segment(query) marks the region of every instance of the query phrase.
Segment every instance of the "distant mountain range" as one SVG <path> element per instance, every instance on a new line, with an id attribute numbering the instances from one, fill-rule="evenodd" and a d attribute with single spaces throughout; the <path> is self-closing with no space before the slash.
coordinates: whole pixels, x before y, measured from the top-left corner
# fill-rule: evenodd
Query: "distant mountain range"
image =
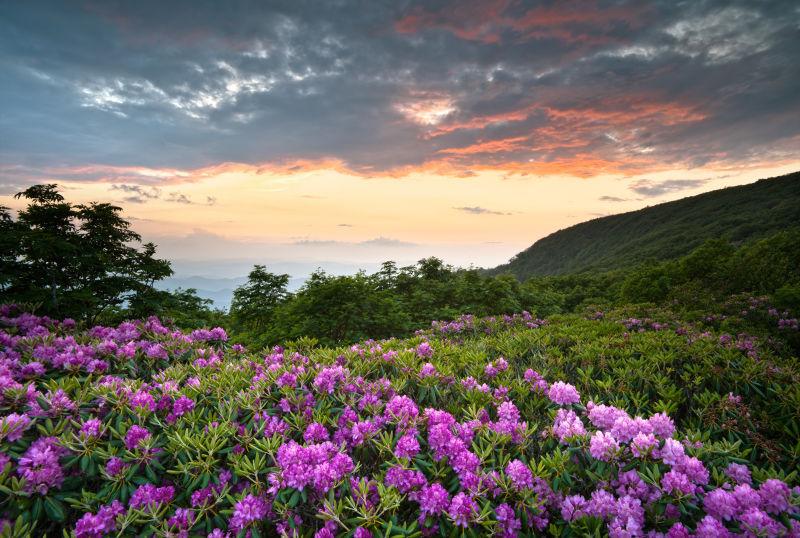
<path id="1" fill-rule="evenodd" d="M 289 291 L 295 291 L 300 288 L 314 270 L 320 268 L 333 275 L 352 274 L 361 269 L 372 271 L 377 270 L 378 264 L 349 264 L 326 261 L 305 261 L 301 262 L 265 260 L 174 260 L 172 264 L 175 274 L 156 283 L 158 289 L 169 290 L 194 288 L 200 297 L 212 300 L 215 308 L 227 310 L 232 300 L 234 289 L 247 282 L 247 274 L 257 262 L 267 266 L 267 270 L 276 273 L 285 273 L 291 275 L 288 286 Z M 215 274 L 232 274 L 237 276 L 218 277 L 214 276 L 205 276 L 197 273 Z"/>
<path id="2" fill-rule="evenodd" d="M 533 276 L 554 275 L 596 270 L 607 270 L 629 267 L 649 259 L 663 260 L 683 256 L 710 238 L 726 238 L 738 244 L 774 233 L 787 228 L 800 226 L 800 171 L 783 176 L 760 180 L 752 184 L 726 188 L 630 212 L 594 219 L 556 232 L 535 242 L 532 246 L 516 255 L 507 263 L 486 271 L 490 274 L 510 273 L 523 280 Z"/>
<path id="3" fill-rule="evenodd" d="M 200 297 L 212 300 L 214 307 L 227 310 L 232 300 L 234 289 L 247 282 L 247 277 L 218 278 L 214 278 L 199 276 L 173 276 L 156 283 L 157 288 L 165 290 L 169 290 L 194 288 Z M 305 280 L 304 278 L 294 278 L 289 282 L 293 290 L 299 288 Z"/>

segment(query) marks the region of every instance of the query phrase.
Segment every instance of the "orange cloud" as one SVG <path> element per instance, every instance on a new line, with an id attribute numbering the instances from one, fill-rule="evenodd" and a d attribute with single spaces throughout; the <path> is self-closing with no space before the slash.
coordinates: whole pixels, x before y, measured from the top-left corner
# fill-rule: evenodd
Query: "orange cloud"
<path id="1" fill-rule="evenodd" d="M 428 132 L 425 137 L 432 138 L 460 130 L 482 129 L 493 125 L 512 122 L 517 122 L 526 120 L 535 110 L 542 107 L 537 104 L 533 104 L 518 110 L 513 110 L 496 114 L 477 116 L 463 121 L 442 125 Z"/>
<path id="2" fill-rule="evenodd" d="M 526 148 L 523 142 L 528 140 L 528 136 L 521 136 L 519 137 L 513 137 L 496 140 L 484 141 L 479 142 L 466 147 L 458 148 L 448 148 L 440 150 L 438 153 L 447 154 L 466 155 L 486 153 L 495 153 L 513 151 Z"/>
<path id="3" fill-rule="evenodd" d="M 588 124 L 594 122 L 602 122 L 614 125 L 622 125 L 645 119 L 656 119 L 664 125 L 674 125 L 701 121 L 707 117 L 705 113 L 698 111 L 695 107 L 675 102 L 659 102 L 642 97 L 632 96 L 626 96 L 617 98 L 600 100 L 584 107 L 579 106 L 572 108 L 544 107 L 549 117 L 554 120 L 578 121 L 583 124 Z"/>
<path id="4" fill-rule="evenodd" d="M 463 144 L 440 147 L 423 163 L 387 168 L 354 165 L 336 157 L 305 159 L 299 158 L 251 164 L 228 162 L 190 169 L 95 165 L 24 170 L 5 170 L 9 175 L 31 181 L 81 181 L 159 185 L 196 182 L 225 175 L 286 176 L 319 171 L 331 171 L 355 177 L 403 177 L 423 174 L 456 177 L 468 177 L 478 171 L 496 171 L 513 174 L 562 175 L 585 177 L 608 173 L 623 174 L 645 173 L 664 169 L 666 165 L 647 144 L 636 141 L 640 132 L 652 126 L 673 126 L 703 121 L 708 115 L 694 106 L 670 101 L 660 101 L 653 95 L 628 95 L 594 99 L 569 106 L 544 103 L 529 104 L 514 110 L 447 123 L 447 119 L 427 134 L 426 138 L 435 138 L 459 131 L 479 131 L 505 123 L 522 122 L 539 111 L 543 120 L 525 132 L 499 138 L 483 136 Z M 734 160 L 736 156 L 719 155 L 719 162 Z"/>
<path id="5" fill-rule="evenodd" d="M 631 158 L 624 160 L 610 160 L 589 154 L 583 154 L 579 153 L 571 157 L 552 160 L 534 160 L 527 162 L 510 163 L 502 170 L 509 175 L 569 176 L 585 178 L 606 174 L 615 174 L 632 175 L 664 169 L 668 167 L 643 158 Z M 482 168 L 476 167 L 477 171 Z"/>
<path id="6" fill-rule="evenodd" d="M 453 3 L 438 12 L 431 12 L 419 7 L 415 9 L 395 23 L 395 29 L 398 33 L 405 34 L 415 33 L 424 29 L 445 29 L 462 39 L 487 43 L 498 43 L 500 38 L 494 23 L 510 4 L 510 0 L 466 0 Z"/>
<path id="7" fill-rule="evenodd" d="M 558 2 L 552 6 L 543 6 L 530 9 L 522 13 L 508 13 L 515 3 L 510 0 L 495 0 L 489 1 L 471 0 L 467 1 L 461 0 L 434 12 L 416 8 L 395 23 L 395 30 L 402 34 L 409 34 L 428 29 L 440 29 L 448 31 L 461 39 L 489 44 L 500 43 L 503 31 L 511 31 L 524 39 L 555 39 L 570 43 L 598 44 L 616 41 L 614 37 L 601 34 L 615 24 L 621 23 L 633 27 L 640 26 L 648 7 L 642 6 L 600 8 L 595 1 L 572 1 Z"/>
<path id="8" fill-rule="evenodd" d="M 597 33 L 598 29 L 604 30 L 614 23 L 623 23 L 635 27 L 641 25 L 643 16 L 647 9 L 643 4 L 635 7 L 608 7 L 600 8 L 594 1 L 569 1 L 558 3 L 552 6 L 543 6 L 531 9 L 521 17 L 504 19 L 504 23 L 517 32 L 529 38 L 551 38 L 569 42 L 580 42 L 598 44 L 610 42 L 617 39 Z"/>
<path id="9" fill-rule="evenodd" d="M 445 124 L 426 134 L 427 138 L 439 137 L 459 131 L 479 131 L 505 123 L 518 123 L 526 120 L 538 111 L 543 117 L 523 134 L 519 133 L 521 126 L 513 127 L 514 135 L 496 139 L 482 137 L 463 145 L 445 147 L 436 152 L 452 165 L 477 169 L 486 164 L 503 170 L 520 168 L 529 169 L 532 164 L 508 162 L 508 152 L 522 152 L 533 157 L 537 164 L 532 167 L 543 172 L 556 169 L 559 174 L 573 169 L 583 177 L 591 167 L 587 165 L 593 162 L 599 173 L 612 169 L 619 171 L 630 168 L 641 170 L 647 165 L 655 165 L 655 158 L 640 161 L 644 154 L 654 151 L 653 147 L 638 139 L 642 131 L 656 126 L 660 128 L 698 122 L 707 118 L 707 114 L 692 105 L 658 100 L 656 96 L 636 95 L 595 99 L 569 106 L 541 103 L 525 106 L 517 110 Z M 634 157 L 638 164 L 631 164 Z"/>

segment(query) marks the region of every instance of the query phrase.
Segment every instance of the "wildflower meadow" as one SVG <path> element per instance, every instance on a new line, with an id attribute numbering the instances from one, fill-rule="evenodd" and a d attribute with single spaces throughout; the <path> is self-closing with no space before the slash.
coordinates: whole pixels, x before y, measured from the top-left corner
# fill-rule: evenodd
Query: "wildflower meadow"
<path id="1" fill-rule="evenodd" d="M 409 339 L 368 340 L 349 347 L 319 348 L 301 341 L 259 352 L 228 343 L 223 328 L 182 332 L 153 319 L 80 329 L 73 321 L 39 317 L 5 305 L 0 322 L 1 405 L 0 513 L 3 536 L 256 536 L 576 536 L 649 537 L 800 536 L 800 489 L 798 485 L 800 398 L 796 360 L 772 342 L 754 337 L 721 333 L 704 323 L 628 318 L 609 313 L 536 319 L 528 314 L 480 319 L 469 316 L 433 324 Z"/>

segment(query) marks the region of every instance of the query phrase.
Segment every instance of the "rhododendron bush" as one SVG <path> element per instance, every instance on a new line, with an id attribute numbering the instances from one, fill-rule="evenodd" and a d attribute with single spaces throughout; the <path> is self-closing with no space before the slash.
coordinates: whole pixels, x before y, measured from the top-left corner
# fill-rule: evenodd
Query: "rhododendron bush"
<path id="1" fill-rule="evenodd" d="M 575 536 L 800 536 L 800 490 L 797 486 L 799 394 L 797 360 L 748 335 L 724 335 L 669 321 L 567 317 L 544 321 L 527 315 L 434 322 L 431 328 L 405 340 L 366 341 L 348 348 L 307 348 L 303 341 L 261 352 L 229 344 L 222 328 L 182 333 L 154 319 L 82 330 L 69 320 L 55 321 L 3 307 L 0 313 L 0 440 L 0 524 L 5 534 L 19 536 L 65 531 L 80 537 L 137 535 L 178 536 L 513 536 L 538 535 Z"/>

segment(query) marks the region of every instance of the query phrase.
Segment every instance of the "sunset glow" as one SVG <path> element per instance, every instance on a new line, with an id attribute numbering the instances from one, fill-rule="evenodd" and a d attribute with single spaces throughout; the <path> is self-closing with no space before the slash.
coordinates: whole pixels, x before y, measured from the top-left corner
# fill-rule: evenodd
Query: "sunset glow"
<path id="1" fill-rule="evenodd" d="M 112 7 L 100 1 L 73 6 L 53 2 L 45 11 L 24 3 L 3 7 L 1 59 L 11 82 L 1 90 L 0 204 L 19 209 L 13 194 L 34 183 L 55 182 L 75 201 L 103 200 L 119 204 L 145 239 L 156 241 L 169 258 L 334 261 L 362 266 L 393 258 L 407 263 L 432 253 L 458 264 L 494 265 L 555 230 L 592 218 L 800 169 L 800 92 L 797 87 L 798 7 L 760 4 L 732 7 L 723 2 L 696 4 L 682 11 L 670 3 L 557 2 L 537 4 L 495 0 L 488 2 L 376 3 L 352 12 L 300 2 L 248 11 L 198 5 L 192 18 L 144 4 Z M 187 247 L 203 237 L 209 247 L 197 252 Z"/>

